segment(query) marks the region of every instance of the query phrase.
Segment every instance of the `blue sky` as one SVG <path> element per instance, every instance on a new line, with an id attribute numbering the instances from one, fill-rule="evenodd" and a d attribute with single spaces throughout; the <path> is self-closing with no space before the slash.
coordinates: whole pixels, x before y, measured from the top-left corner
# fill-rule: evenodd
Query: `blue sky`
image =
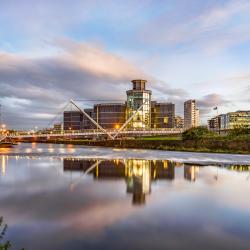
<path id="1" fill-rule="evenodd" d="M 3 120 L 11 127 L 19 128 L 21 127 L 46 126 L 63 105 L 71 98 L 103 100 L 125 100 L 125 92 L 130 86 L 130 80 L 138 77 L 148 79 L 148 88 L 153 89 L 153 99 L 175 102 L 177 114 L 183 114 L 183 101 L 195 97 L 201 110 L 203 124 L 213 113 L 212 108 L 218 105 L 220 113 L 241 109 L 245 110 L 250 108 L 250 1 L 246 0 L 202 0 L 129 1 L 35 0 L 0 0 L 0 101 L 4 107 Z"/>

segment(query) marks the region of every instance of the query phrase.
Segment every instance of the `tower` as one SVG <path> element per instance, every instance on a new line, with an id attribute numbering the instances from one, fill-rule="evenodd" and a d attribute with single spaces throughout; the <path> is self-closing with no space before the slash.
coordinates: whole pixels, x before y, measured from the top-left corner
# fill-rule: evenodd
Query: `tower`
<path id="1" fill-rule="evenodd" d="M 135 128 L 149 129 L 151 126 L 151 94 L 152 94 L 150 90 L 146 90 L 146 80 L 138 79 L 136 80 L 132 80 L 132 89 L 127 91 L 127 104 L 126 115 L 126 119 L 129 119 L 133 114 L 137 113 L 127 127 L 137 129 Z M 140 108 L 142 108 L 138 111 L 136 111 Z"/>
<path id="2" fill-rule="evenodd" d="M 184 128 L 187 129 L 194 127 L 198 127 L 199 125 L 199 110 L 196 105 L 196 101 L 194 100 L 189 100 L 185 102 L 184 103 Z"/>

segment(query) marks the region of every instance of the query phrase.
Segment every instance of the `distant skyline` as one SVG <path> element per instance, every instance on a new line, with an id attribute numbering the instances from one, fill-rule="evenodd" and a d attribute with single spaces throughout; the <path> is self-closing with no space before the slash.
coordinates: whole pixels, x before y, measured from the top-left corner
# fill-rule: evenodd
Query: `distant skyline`
<path id="1" fill-rule="evenodd" d="M 183 115 L 183 102 L 189 99 L 196 99 L 203 123 L 217 112 L 212 109 L 217 105 L 219 114 L 239 110 L 250 110 L 250 0 L 203 0 L 129 1 L 35 0 L 0 0 L 0 103 L 3 107 L 3 120 L 11 128 L 29 128 L 46 126 L 66 103 L 69 99 L 116 100 L 124 101 L 126 97 L 126 90 L 131 88 L 131 79 L 142 78 L 148 80 L 147 88 L 153 91 L 153 100 L 176 103 L 176 115 Z"/>

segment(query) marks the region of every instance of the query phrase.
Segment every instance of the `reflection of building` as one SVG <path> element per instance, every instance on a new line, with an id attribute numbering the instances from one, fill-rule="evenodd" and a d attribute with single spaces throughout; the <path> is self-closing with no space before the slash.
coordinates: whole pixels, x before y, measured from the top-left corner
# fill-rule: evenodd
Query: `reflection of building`
<path id="1" fill-rule="evenodd" d="M 158 180 L 173 180 L 175 176 L 175 163 L 168 161 L 157 161 L 131 159 L 123 161 L 124 160 L 93 160 L 71 159 L 64 159 L 64 171 L 79 171 L 87 173 L 92 175 L 97 180 L 104 180 L 125 179 L 127 184 L 127 192 L 133 194 L 133 204 L 144 204 L 146 200 L 146 195 L 151 193 L 151 182 Z"/>
<path id="2" fill-rule="evenodd" d="M 175 109 L 175 105 L 172 103 L 158 103 L 153 101 L 152 103 L 151 101 L 151 120 L 152 128 L 174 128 Z"/>
<path id="3" fill-rule="evenodd" d="M 150 161 L 148 160 L 126 160 L 126 165 L 128 169 L 127 176 L 127 192 L 129 193 L 133 193 L 133 204 L 141 204 L 145 203 L 145 200 L 146 194 L 149 194 L 151 190 L 151 184 Z"/>
<path id="4" fill-rule="evenodd" d="M 193 166 L 185 164 L 184 165 L 184 178 L 188 180 L 193 182 L 196 181 L 197 176 L 199 169 L 199 167 L 197 166 Z"/>
<path id="5" fill-rule="evenodd" d="M 125 122 L 125 114 L 126 108 L 125 104 L 117 103 L 106 103 L 104 104 L 95 104 L 94 107 L 94 111 L 93 116 L 94 120 L 104 128 L 120 128 Z"/>
<path id="6" fill-rule="evenodd" d="M 69 158 L 65 158 L 64 157 L 63 162 L 64 171 L 85 171 L 91 167 L 96 161 L 94 160 L 82 160 Z"/>
<path id="7" fill-rule="evenodd" d="M 196 105 L 196 101 L 194 100 L 189 100 L 185 102 L 184 103 L 184 128 L 187 129 L 194 127 L 200 126 L 199 125 L 199 110 Z"/>
<path id="8" fill-rule="evenodd" d="M 142 80 L 138 79 L 140 80 L 132 80 L 133 85 L 133 89 L 127 91 L 127 105 L 126 116 L 126 120 L 130 118 L 132 115 L 136 113 L 132 120 L 129 124 L 128 127 L 133 128 L 145 128 L 147 129 L 151 127 L 151 92 L 150 90 L 146 90 L 145 86 L 147 81 L 146 80 Z M 138 112 L 137 110 L 141 107 L 141 108 Z"/>
<path id="9" fill-rule="evenodd" d="M 2 158 L 1 161 L 1 173 L 3 177 L 6 173 L 6 159 L 9 159 L 4 155 L 2 155 L 1 158 Z"/>
<path id="10" fill-rule="evenodd" d="M 225 167 L 230 170 L 232 170 L 240 172 L 250 172 L 250 165 L 226 165 Z"/>
<path id="11" fill-rule="evenodd" d="M 164 179 L 173 180 L 175 177 L 175 166 L 179 165 L 178 164 L 174 162 L 166 160 L 161 160 L 163 161 L 157 160 L 151 162 L 151 173 L 152 179 L 156 180 L 159 179 Z"/>

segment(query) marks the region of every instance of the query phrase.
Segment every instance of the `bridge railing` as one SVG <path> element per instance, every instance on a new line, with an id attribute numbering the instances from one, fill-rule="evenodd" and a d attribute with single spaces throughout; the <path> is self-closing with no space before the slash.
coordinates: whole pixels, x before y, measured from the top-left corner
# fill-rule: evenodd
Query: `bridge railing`
<path id="1" fill-rule="evenodd" d="M 35 132 L 33 133 L 29 132 L 13 133 L 8 136 L 9 137 L 15 138 L 30 137 L 66 137 L 71 136 L 69 137 L 80 136 L 92 136 L 105 135 L 106 133 L 102 131 L 92 130 L 87 129 L 89 130 L 84 129 L 86 130 L 75 130 L 55 131 L 50 131 L 48 134 L 48 131 L 40 132 Z M 182 129 L 176 128 L 165 128 L 163 129 L 135 129 L 131 130 L 131 129 L 124 130 L 119 133 L 122 135 L 138 135 L 142 134 L 142 135 L 173 134 L 182 133 L 183 131 Z M 114 129 L 108 129 L 107 131 L 111 134 L 116 134 L 118 130 Z"/>

